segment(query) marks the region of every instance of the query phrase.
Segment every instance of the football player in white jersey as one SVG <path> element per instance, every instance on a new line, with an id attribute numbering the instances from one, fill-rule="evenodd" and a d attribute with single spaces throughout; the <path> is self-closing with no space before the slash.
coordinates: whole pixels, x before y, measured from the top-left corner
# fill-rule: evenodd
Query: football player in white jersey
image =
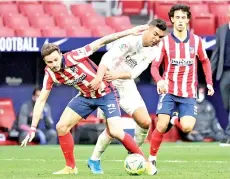
<path id="1" fill-rule="evenodd" d="M 97 75 L 94 82 L 96 82 L 92 85 L 95 89 L 99 87 L 101 82 L 103 78 L 107 80 L 112 82 L 119 92 L 120 98 L 119 102 L 122 109 L 134 119 L 138 125 L 135 130 L 135 140 L 139 147 L 142 145 L 147 135 L 149 127 L 151 123 L 151 119 L 148 113 L 147 109 L 143 100 L 137 89 L 134 79 L 138 77 L 149 65 L 156 56 L 160 54 L 157 45 L 165 35 L 167 27 L 165 21 L 158 19 L 150 21 L 148 29 L 139 35 L 135 36 L 128 36 L 117 41 L 114 44 L 107 53 L 103 56 L 97 71 Z M 109 133 L 109 129 L 102 132 L 102 133 L 99 137 L 93 153 L 91 157 L 88 161 L 88 166 L 94 174 L 98 174 L 103 173 L 100 163 L 100 159 L 101 155 L 109 144 L 111 143 L 112 137 Z M 102 111 L 98 108 L 98 116 L 103 117 Z"/>

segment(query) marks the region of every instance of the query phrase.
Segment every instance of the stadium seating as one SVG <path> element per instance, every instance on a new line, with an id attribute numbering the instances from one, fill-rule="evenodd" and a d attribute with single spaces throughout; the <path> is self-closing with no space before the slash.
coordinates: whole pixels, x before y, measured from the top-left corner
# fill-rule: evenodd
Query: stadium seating
<path id="1" fill-rule="evenodd" d="M 172 26 L 168 16 L 168 12 L 170 9 L 172 5 L 170 4 L 159 4 L 157 9 L 156 7 L 154 13 L 155 13 L 155 17 L 164 19 L 166 22 L 168 26 Z"/>
<path id="2" fill-rule="evenodd" d="M 10 4 L 1 4 L 0 7 L 0 14 L 1 16 L 6 15 L 10 13 L 14 14 L 18 14 L 19 13 L 18 8 L 16 4 L 12 4 L 8 3 Z"/>
<path id="3" fill-rule="evenodd" d="M 42 35 L 45 37 L 64 37 L 66 36 L 66 32 L 65 30 L 58 27 L 54 27 L 50 28 L 42 29 Z"/>
<path id="4" fill-rule="evenodd" d="M 90 30 L 84 27 L 78 26 L 74 27 L 76 26 L 74 26 L 66 28 L 66 32 L 68 37 L 92 37 L 92 34 Z"/>
<path id="5" fill-rule="evenodd" d="M 92 35 L 95 37 L 99 37 L 107 35 L 116 32 L 110 27 L 105 25 L 103 26 L 98 27 L 98 26 L 93 28 L 92 31 Z"/>
<path id="6" fill-rule="evenodd" d="M 17 36 L 28 37 L 40 37 L 42 36 L 41 33 L 40 29 L 34 28 L 32 27 L 28 27 L 30 28 L 21 29 L 17 29 L 15 33 L 16 33 Z"/>
<path id="7" fill-rule="evenodd" d="M 66 28 L 74 26 L 81 26 L 81 23 L 79 18 L 72 15 L 59 15 L 54 17 L 55 20 L 55 24 L 60 27 L 62 28 Z"/>
<path id="8" fill-rule="evenodd" d="M 44 9 L 46 13 L 52 16 L 55 16 L 63 14 L 63 15 L 67 15 L 69 14 L 68 11 L 67 7 L 63 4 L 44 4 Z"/>
<path id="9" fill-rule="evenodd" d="M 0 27 L 5 26 L 10 28 L 14 31 L 7 32 L 3 29 L 1 31 L 1 36 L 8 36 L 3 34 L 2 33 L 5 32 L 9 35 L 15 34 L 17 36 L 21 34 L 26 37 L 26 33 L 33 35 L 38 34 L 41 29 L 45 29 L 53 27 L 58 27 L 64 29 L 65 32 L 68 28 L 67 36 L 72 36 L 75 34 L 78 36 L 82 34 L 84 36 L 106 34 L 105 32 L 118 32 L 132 27 L 129 16 L 124 15 L 111 17 L 105 17 L 98 14 L 93 7 L 91 3 L 81 4 L 71 4 L 69 7 L 60 0 L 54 1 L 42 1 L 38 0 L 30 1 L 16 1 L 10 0 L 5 2 L 0 1 Z M 215 29 L 221 25 L 228 22 L 225 12 L 227 13 L 228 5 L 230 1 L 209 1 L 187 0 L 189 1 L 181 0 L 168 0 L 158 1 L 150 0 L 146 2 L 145 0 L 137 1 L 125 1 L 121 0 L 119 2 L 121 6 L 123 14 L 132 15 L 139 15 L 144 7 L 147 5 L 148 11 L 156 17 L 166 20 L 168 26 L 172 26 L 172 25 L 168 17 L 168 12 L 172 5 L 176 3 L 184 3 L 190 5 L 192 14 L 191 27 L 199 35 L 206 30 L 205 26 L 201 26 L 200 22 L 204 22 L 212 25 L 209 32 L 208 30 L 206 35 L 214 35 L 210 33 L 213 32 L 213 24 Z M 89 30 L 85 33 L 81 30 L 85 28 L 80 28 L 79 33 L 75 32 L 75 28 L 83 26 Z M 106 26 L 106 30 L 101 30 L 104 32 L 99 32 L 95 26 Z M 30 30 L 22 30 L 28 28 Z M 32 29 L 37 28 L 38 30 Z"/>
<path id="10" fill-rule="evenodd" d="M 0 98 L 0 127 L 5 128 L 9 130 L 11 129 L 16 118 L 15 114 L 12 100 L 8 98 Z"/>
<path id="11" fill-rule="evenodd" d="M 227 16 L 223 16 L 219 15 L 217 18 L 217 27 L 222 26 L 220 25 L 227 24 L 225 23 L 229 21 L 229 17 Z"/>
<path id="12" fill-rule="evenodd" d="M 215 34 L 215 30 L 214 15 L 210 14 L 205 14 L 207 15 L 198 15 L 193 18 L 193 22 L 196 22 L 192 24 L 194 25 L 193 26 L 194 32 L 195 34 L 204 35 L 211 35 Z M 208 27 L 209 28 L 204 28 L 204 27 Z"/>
<path id="13" fill-rule="evenodd" d="M 140 14 L 141 10 L 142 10 L 144 5 L 144 1 L 121 1 L 122 6 L 122 10 L 123 14 Z"/>
<path id="14" fill-rule="evenodd" d="M 211 13 L 209 11 L 209 6 L 206 4 L 194 4 L 190 7 L 192 15 L 207 14 Z"/>
<path id="15" fill-rule="evenodd" d="M 82 25 L 88 28 L 92 28 L 91 29 L 95 27 L 96 26 L 102 26 L 106 25 L 106 21 L 104 17 L 103 16 L 95 15 L 97 16 L 93 16 L 87 19 L 87 21 L 83 19 L 85 18 L 83 18 L 81 19 Z"/>
<path id="16" fill-rule="evenodd" d="M 32 15 L 36 13 L 37 14 L 44 14 L 44 10 L 42 5 L 40 4 L 19 4 L 18 6 L 20 13 L 22 13 L 24 15 L 28 16 Z"/>
<path id="17" fill-rule="evenodd" d="M 55 23 L 53 17 L 47 15 L 43 15 L 43 16 L 38 17 L 40 18 L 35 18 L 32 16 L 28 17 L 31 25 L 33 27 L 42 29 L 40 28 L 43 28 L 54 27 L 55 25 Z"/>
<path id="18" fill-rule="evenodd" d="M 10 15 L 4 16 L 4 23 L 6 26 L 14 29 L 25 28 L 30 26 L 28 18 L 20 14 L 16 15 L 17 16 L 13 15 Z"/>
<path id="19" fill-rule="evenodd" d="M 71 5 L 70 9 L 73 15 L 77 16 L 78 17 L 87 17 L 91 16 L 90 17 L 96 14 L 97 14 L 95 10 L 94 10 L 92 5 L 90 4 L 77 4 L 75 5 Z M 85 21 L 87 20 L 85 19 L 84 19 Z"/>
<path id="20" fill-rule="evenodd" d="M 3 22 L 3 18 L 1 16 L 0 19 L 0 27 L 3 27 L 4 26 Z"/>
<path id="21" fill-rule="evenodd" d="M 107 17 L 106 19 L 106 23 L 116 31 L 118 32 L 124 30 L 131 28 L 132 28 L 132 25 L 128 16 L 110 16 L 112 17 Z"/>
<path id="22" fill-rule="evenodd" d="M 0 37 L 14 37 L 15 35 L 15 33 L 13 29 L 6 27 L 1 27 L 0 30 Z"/>

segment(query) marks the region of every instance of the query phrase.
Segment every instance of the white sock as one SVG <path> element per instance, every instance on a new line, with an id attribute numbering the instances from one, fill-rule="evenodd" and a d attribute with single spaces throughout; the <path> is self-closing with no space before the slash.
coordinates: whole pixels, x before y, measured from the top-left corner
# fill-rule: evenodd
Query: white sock
<path id="1" fill-rule="evenodd" d="M 142 128 L 138 125 L 136 125 L 134 139 L 138 146 L 140 147 L 144 142 L 148 134 L 148 129 L 144 129 Z"/>
<path id="2" fill-rule="evenodd" d="M 96 145 L 94 148 L 93 155 L 92 153 L 91 159 L 94 160 L 100 160 L 100 158 L 102 154 L 111 142 L 112 140 L 112 138 L 107 134 L 106 129 L 100 134 L 100 136 L 98 138 Z"/>
<path id="3" fill-rule="evenodd" d="M 174 125 L 175 119 L 179 118 L 177 116 L 173 116 L 170 120 L 170 122 L 173 126 Z"/>
<path id="4" fill-rule="evenodd" d="M 157 159 L 157 157 L 155 156 L 150 155 L 149 158 L 149 160 L 150 162 L 158 160 Z"/>

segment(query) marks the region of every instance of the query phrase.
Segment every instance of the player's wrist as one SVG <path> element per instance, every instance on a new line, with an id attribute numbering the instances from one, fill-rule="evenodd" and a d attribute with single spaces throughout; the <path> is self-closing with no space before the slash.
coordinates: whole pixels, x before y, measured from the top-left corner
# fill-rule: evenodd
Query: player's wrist
<path id="1" fill-rule="evenodd" d="M 210 89 L 214 88 L 213 87 L 213 85 L 209 84 L 207 84 L 207 88 Z"/>
<path id="2" fill-rule="evenodd" d="M 157 85 L 161 84 L 165 82 L 163 79 L 161 79 L 157 81 Z"/>
<path id="3" fill-rule="evenodd" d="M 35 132 L 36 131 L 36 127 L 32 126 L 31 125 L 30 130 Z"/>

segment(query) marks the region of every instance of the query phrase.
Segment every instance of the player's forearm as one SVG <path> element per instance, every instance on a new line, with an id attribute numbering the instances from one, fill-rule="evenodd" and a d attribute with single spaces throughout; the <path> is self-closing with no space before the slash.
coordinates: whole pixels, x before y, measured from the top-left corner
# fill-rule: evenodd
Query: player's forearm
<path id="1" fill-rule="evenodd" d="M 100 81 L 102 81 L 105 74 L 108 69 L 107 66 L 106 66 L 103 64 L 99 64 L 99 65 L 96 76 L 95 78 L 96 78 Z"/>
<path id="2" fill-rule="evenodd" d="M 117 74 L 117 79 L 131 79 L 131 73 L 129 72 L 122 72 Z"/>
<path id="3" fill-rule="evenodd" d="M 31 127 L 35 127 L 35 129 L 38 125 L 39 121 L 41 117 L 41 115 L 43 111 L 46 101 L 38 100 L 37 100 L 34 107 L 33 114 L 32 122 Z"/>
<path id="4" fill-rule="evenodd" d="M 108 35 L 101 38 L 91 43 L 90 46 L 92 48 L 93 52 L 97 51 L 99 49 L 107 44 L 108 44 L 116 40 L 121 38 L 132 34 L 132 32 L 129 28 L 129 30 L 127 30 L 120 32 Z"/>
<path id="5" fill-rule="evenodd" d="M 207 59 L 205 60 L 203 60 L 201 61 L 203 70 L 205 75 L 207 85 L 213 85 L 212 77 L 212 73 L 210 61 Z"/>
<path id="6" fill-rule="evenodd" d="M 164 80 L 163 79 L 160 75 L 159 71 L 159 67 L 152 65 L 151 68 L 151 74 L 153 78 L 156 83 L 160 81 L 160 80 Z"/>

